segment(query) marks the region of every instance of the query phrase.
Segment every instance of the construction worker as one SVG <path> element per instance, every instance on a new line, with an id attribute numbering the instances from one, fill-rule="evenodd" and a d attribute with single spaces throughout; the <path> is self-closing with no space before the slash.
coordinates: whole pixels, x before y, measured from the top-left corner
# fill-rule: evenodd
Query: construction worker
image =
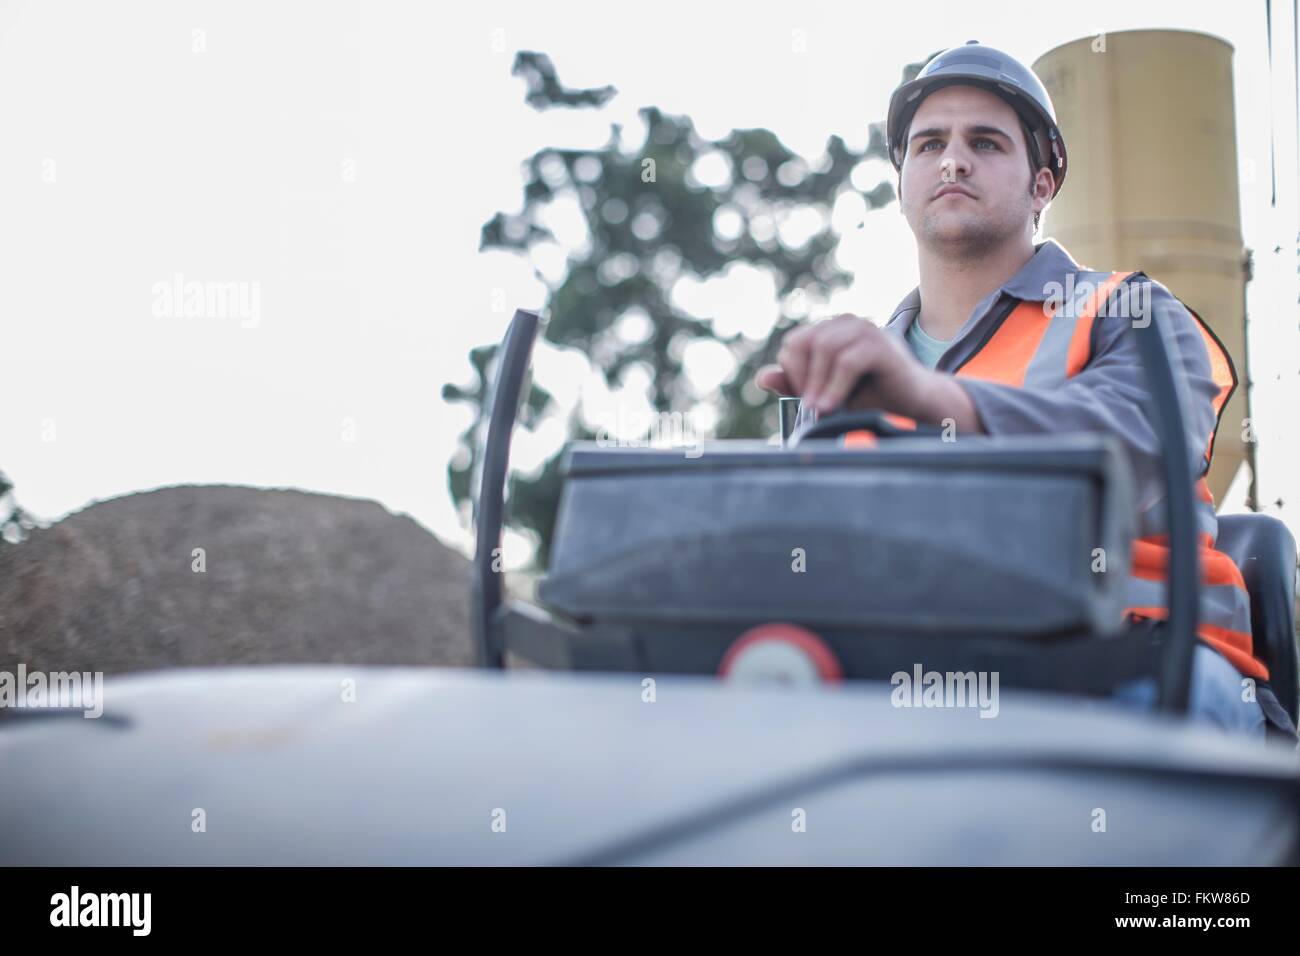
<path id="1" fill-rule="evenodd" d="M 1041 213 L 1061 188 L 1067 171 L 1066 147 L 1048 94 L 1032 70 L 998 51 L 972 41 L 939 54 L 892 95 L 887 122 L 888 151 L 899 176 L 900 207 L 917 241 L 920 285 L 902 300 L 884 328 L 856 315 L 842 314 L 792 331 L 783 341 L 775 364 L 759 371 L 756 384 L 777 394 L 798 395 L 822 413 L 841 408 L 883 410 L 896 420 L 947 425 L 960 435 L 1095 432 L 1119 436 L 1128 454 L 1139 491 L 1139 526 L 1128 593 L 1129 617 L 1152 631 L 1163 626 L 1167 557 L 1159 440 L 1146 414 L 1148 392 L 1133 327 L 1152 318 L 1162 330 L 1186 387 L 1188 446 L 1197 480 L 1199 535 L 1204 584 L 1189 709 L 1193 716 L 1260 739 L 1268 728 L 1295 738 L 1295 727 L 1267 684 L 1267 667 L 1252 654 L 1249 599 L 1238 568 L 1213 547 L 1217 525 L 1205 479 L 1219 410 L 1231 389 L 1220 373 L 1231 364 L 1206 327 L 1162 285 L 1138 273 L 1088 273 L 1055 241 L 1033 242 Z M 1154 684 L 1145 679 L 1122 686 L 1117 698 L 1140 704 L 1153 702 Z M 1246 676 L 1256 683 L 1255 695 L 1242 693 Z"/>

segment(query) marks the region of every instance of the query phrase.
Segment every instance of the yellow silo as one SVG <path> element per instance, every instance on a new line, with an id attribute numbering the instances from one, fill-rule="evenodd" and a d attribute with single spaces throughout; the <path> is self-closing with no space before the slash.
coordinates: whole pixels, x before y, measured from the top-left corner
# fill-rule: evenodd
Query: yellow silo
<path id="1" fill-rule="evenodd" d="M 1244 328 L 1248 256 L 1241 233 L 1231 45 L 1215 36 L 1179 30 L 1137 30 L 1086 37 L 1052 49 L 1032 65 L 1052 98 L 1069 153 L 1067 183 L 1044 217 L 1044 233 L 1058 240 L 1081 264 L 1094 269 L 1139 269 L 1165 285 L 1205 320 L 1232 354 L 1240 385 L 1222 416 L 1208 484 L 1219 502 L 1243 462 L 1254 466 L 1253 445 L 1243 439 L 1248 380 Z"/>

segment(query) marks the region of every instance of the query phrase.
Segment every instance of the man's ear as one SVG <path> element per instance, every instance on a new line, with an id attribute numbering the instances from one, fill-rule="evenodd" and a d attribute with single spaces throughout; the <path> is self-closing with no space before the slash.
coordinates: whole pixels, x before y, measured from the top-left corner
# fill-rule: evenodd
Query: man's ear
<path id="1" fill-rule="evenodd" d="M 1034 207 L 1035 211 L 1041 211 L 1051 202 L 1055 185 L 1055 180 L 1050 170 L 1046 167 L 1040 167 L 1036 173 L 1034 181 L 1031 185 L 1031 193 L 1035 198 Z"/>

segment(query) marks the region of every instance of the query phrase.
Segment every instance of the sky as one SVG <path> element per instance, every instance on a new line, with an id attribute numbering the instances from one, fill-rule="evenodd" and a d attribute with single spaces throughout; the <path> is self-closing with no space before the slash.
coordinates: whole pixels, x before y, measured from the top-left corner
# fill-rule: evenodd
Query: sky
<path id="1" fill-rule="evenodd" d="M 453 548 L 471 549 L 465 515 L 452 507 L 445 471 L 471 410 L 441 401 L 444 383 L 471 384 L 469 349 L 499 340 L 514 309 L 545 306 L 545 277 L 562 275 L 565 250 L 582 245 L 582 222 L 562 203 L 547 214 L 564 246 L 541 251 L 537 259 L 478 250 L 480 227 L 497 212 L 522 209 L 523 160 L 543 147 L 600 147 L 618 122 L 628 149 L 639 145 L 640 107 L 690 115 L 702 137 L 721 138 L 732 128 L 767 127 L 814 166 L 831 134 L 860 150 L 907 63 L 975 38 L 1028 62 L 1066 41 L 1134 28 L 1178 28 L 1211 33 L 1233 44 L 1243 234 L 1257 261 L 1249 301 L 1262 500 L 1291 499 L 1278 513 L 1300 537 L 1300 451 L 1289 417 L 1300 406 L 1295 125 L 1291 4 L 1274 3 L 1274 71 L 1270 84 L 1263 3 L 1129 2 L 965 4 L 723 3 L 407 4 L 380 2 L 0 3 L 0 234 L 0 302 L 7 362 L 0 380 L 0 460 L 25 508 L 50 522 L 105 498 L 177 484 L 229 484 L 298 489 L 370 499 L 413 517 Z M 837 255 L 855 282 L 811 315 L 850 311 L 883 321 L 916 281 L 915 245 L 896 204 L 866 214 L 849 199 L 837 204 L 830 221 L 846 234 Z M 674 292 L 683 306 L 751 336 L 763 336 L 777 316 L 770 279 L 740 266 L 713 283 L 686 283 Z M 535 380 L 600 423 L 643 401 L 635 383 L 611 396 L 578 353 L 539 346 Z M 619 93 L 604 110 L 534 112 L 510 68 L 519 49 L 548 53 L 567 87 L 614 85 Z M 511 462 L 526 471 L 538 467 L 563 436 L 558 422 L 515 439 Z M 706 347 L 686 357 L 689 372 L 706 385 L 727 372 L 726 361 Z M 882 162 L 855 171 L 854 183 L 869 188 L 890 174 Z M 1278 177 L 1277 207 L 1269 205 L 1270 107 Z M 527 542 L 507 539 L 508 564 L 526 556 Z"/>

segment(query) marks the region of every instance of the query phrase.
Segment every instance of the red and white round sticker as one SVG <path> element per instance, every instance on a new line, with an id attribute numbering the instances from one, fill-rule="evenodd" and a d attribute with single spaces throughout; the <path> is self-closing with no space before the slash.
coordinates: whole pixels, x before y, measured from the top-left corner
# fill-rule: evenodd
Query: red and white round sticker
<path id="1" fill-rule="evenodd" d="M 834 653 L 824 641 L 809 630 L 790 623 L 774 622 L 754 627 L 742 634 L 727 650 L 719 668 L 719 675 L 727 679 L 749 682 L 770 682 L 794 685 L 810 685 L 822 682 L 837 682 L 843 679 L 843 670 Z"/>

